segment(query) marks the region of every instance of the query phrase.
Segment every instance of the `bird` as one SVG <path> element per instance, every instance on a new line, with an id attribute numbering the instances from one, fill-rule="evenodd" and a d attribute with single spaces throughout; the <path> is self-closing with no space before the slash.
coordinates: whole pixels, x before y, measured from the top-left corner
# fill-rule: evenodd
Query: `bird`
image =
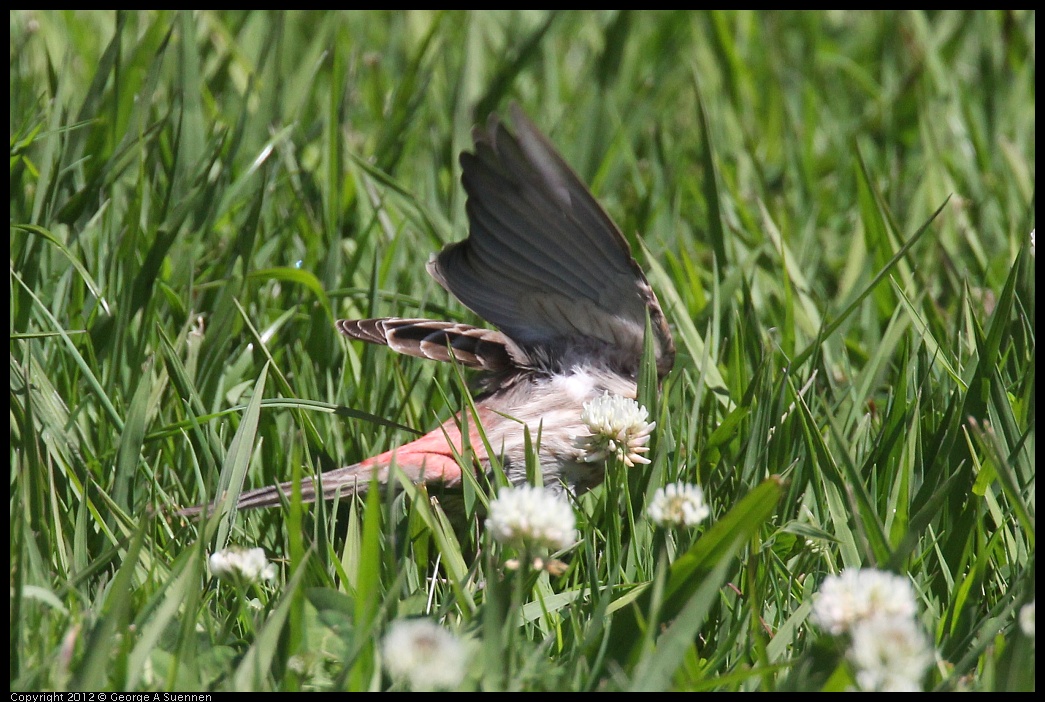
<path id="1" fill-rule="evenodd" d="M 300 480 L 301 498 L 306 503 L 364 492 L 373 481 L 394 485 L 393 465 L 415 483 L 450 490 L 462 486 L 463 470 L 490 470 L 488 447 L 495 452 L 510 484 L 526 483 L 526 434 L 538 441 L 537 456 L 544 487 L 578 494 L 603 482 L 606 465 L 584 448 L 592 430 L 581 420 L 585 406 L 603 396 L 635 399 L 647 317 L 650 321 L 658 377 L 663 380 L 674 364 L 675 348 L 671 331 L 658 300 L 623 234 L 561 155 L 515 103 L 509 108 L 514 132 L 495 114 L 472 130 L 473 149 L 460 154 L 461 178 L 465 193 L 469 235 L 430 257 L 426 271 L 459 302 L 497 329 L 477 327 L 458 322 L 392 317 L 336 321 L 336 329 L 351 339 L 384 346 L 404 355 L 458 364 L 484 373 L 472 412 L 467 408 L 420 438 L 354 464 Z M 237 502 L 238 510 L 274 506 L 291 495 L 292 482 L 241 492 Z M 181 514 L 198 514 L 206 505 L 185 509 Z M 468 446 L 474 462 L 461 467 Z"/>

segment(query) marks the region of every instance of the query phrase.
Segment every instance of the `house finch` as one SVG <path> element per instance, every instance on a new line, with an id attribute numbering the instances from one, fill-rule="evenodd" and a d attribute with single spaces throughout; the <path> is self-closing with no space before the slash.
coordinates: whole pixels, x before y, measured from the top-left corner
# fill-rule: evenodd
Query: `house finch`
<path id="1" fill-rule="evenodd" d="M 312 478 L 301 481 L 302 500 L 309 502 L 364 490 L 374 477 L 387 485 L 393 463 L 416 483 L 453 488 L 462 483 L 463 425 L 478 468 L 490 463 L 476 424 L 481 424 L 489 446 L 497 453 L 512 484 L 526 482 L 525 429 L 536 443 L 544 486 L 581 492 L 603 480 L 605 449 L 595 455 L 584 446 L 591 429 L 582 419 L 584 405 L 607 394 L 634 399 L 647 312 L 653 329 L 658 374 L 662 377 L 671 369 L 675 352 L 672 337 L 656 297 L 619 230 L 551 144 L 516 106 L 512 108 L 515 136 L 492 115 L 486 127 L 473 130 L 474 152 L 461 154 L 462 181 L 467 193 L 468 239 L 449 245 L 428 261 L 427 270 L 453 296 L 500 331 L 453 322 L 398 318 L 339 320 L 336 327 L 350 338 L 388 346 L 399 353 L 442 361 L 452 361 L 487 373 L 472 417 L 455 417 L 418 439 L 358 463 L 321 474 L 321 489 Z M 238 508 L 253 508 L 280 504 L 280 494 L 291 495 L 290 482 L 241 493 Z M 199 506 L 182 513 L 200 512 Z"/>

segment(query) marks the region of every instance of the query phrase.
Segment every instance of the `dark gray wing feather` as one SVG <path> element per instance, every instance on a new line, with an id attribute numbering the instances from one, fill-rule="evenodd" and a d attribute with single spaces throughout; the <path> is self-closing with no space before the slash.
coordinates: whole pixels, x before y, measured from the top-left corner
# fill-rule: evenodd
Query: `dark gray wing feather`
<path id="1" fill-rule="evenodd" d="M 448 246 L 428 263 L 428 270 L 438 282 L 468 307 L 501 330 L 527 352 L 540 357 L 552 356 L 572 346 L 607 351 L 630 370 L 636 368 L 641 354 L 645 317 L 649 313 L 657 344 L 657 365 L 662 375 L 670 369 L 674 355 L 673 341 L 660 305 L 619 230 L 572 170 L 520 110 L 513 106 L 514 135 L 492 116 L 486 128 L 474 130 L 475 152 L 461 154 L 462 180 L 468 196 L 469 238 Z"/>

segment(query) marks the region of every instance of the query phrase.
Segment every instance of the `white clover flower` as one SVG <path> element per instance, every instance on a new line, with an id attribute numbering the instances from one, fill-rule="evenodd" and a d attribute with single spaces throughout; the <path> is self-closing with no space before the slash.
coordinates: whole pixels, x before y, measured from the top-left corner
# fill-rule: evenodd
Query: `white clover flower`
<path id="1" fill-rule="evenodd" d="M 922 691 L 922 680 L 933 659 L 933 653 L 927 637 L 920 627 L 911 617 L 874 617 L 855 624 L 851 629 L 852 641 L 848 657 L 853 666 L 857 683 L 863 691 L 905 692 Z"/>
<path id="2" fill-rule="evenodd" d="M 660 527 L 693 527 L 710 516 L 710 510 L 704 499 L 703 492 L 699 486 L 679 482 L 657 489 L 647 507 L 647 516 Z"/>
<path id="3" fill-rule="evenodd" d="M 301 654 L 297 654 L 290 656 L 286 663 L 287 668 L 299 676 L 304 676 L 308 674 L 310 667 L 310 663 L 307 657 Z"/>
<path id="4" fill-rule="evenodd" d="M 466 671 L 466 651 L 462 642 L 445 628 L 427 619 L 413 619 L 393 621 L 382 643 L 383 664 L 390 677 L 397 682 L 405 682 L 413 690 L 420 691 L 457 688 L 463 679 Z"/>
<path id="5" fill-rule="evenodd" d="M 590 437 L 580 437 L 580 447 L 585 451 L 584 462 L 597 462 L 606 460 L 610 455 L 614 455 L 628 467 L 632 467 L 635 463 L 648 464 L 650 460 L 641 455 L 649 450 L 647 443 L 656 423 L 647 421 L 648 411 L 632 399 L 604 392 L 603 395 L 584 404 L 581 419 L 591 433 Z"/>
<path id="6" fill-rule="evenodd" d="M 498 542 L 519 548 L 546 547 L 552 550 L 559 550 L 574 544 L 577 539 L 575 515 L 571 506 L 564 498 L 542 488 L 526 485 L 502 489 L 490 503 L 487 521 L 487 527 Z"/>
<path id="7" fill-rule="evenodd" d="M 915 594 L 910 584 L 904 577 L 873 569 L 848 569 L 836 576 L 827 577 L 814 598 L 812 614 L 813 619 L 821 628 L 836 636 L 849 631 L 857 623 L 874 618 L 903 618 L 912 619 L 916 613 Z"/>
<path id="8" fill-rule="evenodd" d="M 1020 628 L 1024 634 L 1031 639 L 1035 639 L 1035 602 L 1033 599 L 1031 602 L 1023 606 L 1020 610 L 1018 618 Z"/>
<path id="9" fill-rule="evenodd" d="M 234 546 L 211 554 L 209 561 L 209 565 L 212 576 L 220 579 L 233 580 L 239 580 L 246 583 L 274 579 L 276 575 L 276 568 L 274 564 L 269 563 L 262 548 L 246 549 Z"/>

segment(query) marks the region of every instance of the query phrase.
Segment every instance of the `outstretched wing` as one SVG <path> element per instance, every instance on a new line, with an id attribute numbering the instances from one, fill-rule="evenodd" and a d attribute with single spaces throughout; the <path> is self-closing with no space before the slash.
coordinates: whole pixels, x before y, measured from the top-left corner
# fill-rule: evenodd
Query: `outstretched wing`
<path id="1" fill-rule="evenodd" d="M 508 370 L 523 360 L 521 353 L 505 335 L 498 331 L 473 327 L 465 324 L 416 318 L 379 318 L 358 320 L 337 320 L 336 327 L 346 336 L 371 343 L 386 345 L 400 353 L 417 357 L 447 362 L 455 360 L 465 366 L 492 372 Z"/>
<path id="2" fill-rule="evenodd" d="M 656 336 L 658 370 L 663 376 L 673 365 L 674 343 L 655 294 L 632 256 L 629 245 L 610 218 L 553 147 L 515 105 L 512 112 L 517 135 L 513 135 L 492 115 L 485 130 L 474 130 L 475 152 L 461 154 L 462 180 L 468 196 L 469 238 L 448 246 L 428 263 L 428 270 L 438 282 L 469 308 L 498 327 L 529 355 L 554 361 L 569 349 L 585 349 L 610 357 L 623 367 L 634 371 L 640 358 L 647 310 Z"/>

